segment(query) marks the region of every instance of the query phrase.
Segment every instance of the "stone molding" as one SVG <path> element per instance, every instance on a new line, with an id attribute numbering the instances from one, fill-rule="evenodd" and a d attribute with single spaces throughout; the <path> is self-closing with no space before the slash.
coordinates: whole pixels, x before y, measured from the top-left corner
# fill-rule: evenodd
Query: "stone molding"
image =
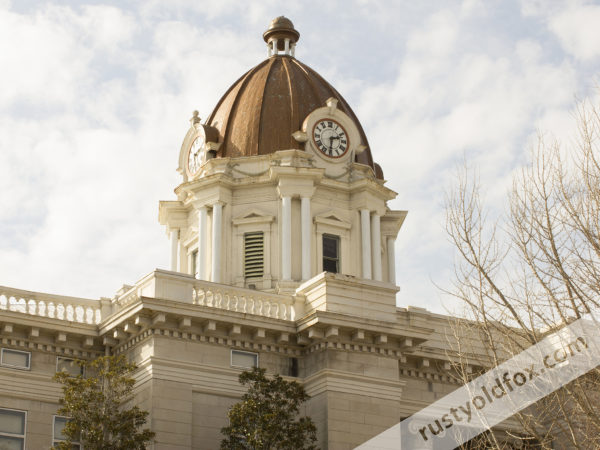
<path id="1" fill-rule="evenodd" d="M 401 401 L 402 397 L 402 390 L 406 383 L 402 380 L 394 380 L 351 374 L 342 371 L 330 369 L 323 369 L 307 377 L 302 381 L 308 394 L 312 397 L 325 392 L 338 392 L 388 400 Z"/>
<path id="2" fill-rule="evenodd" d="M 24 370 L 0 368 L 0 397 L 9 397 L 19 399 L 34 400 L 46 402 L 57 403 L 62 395 L 62 390 L 60 384 L 54 382 L 49 374 L 42 374 Z"/>

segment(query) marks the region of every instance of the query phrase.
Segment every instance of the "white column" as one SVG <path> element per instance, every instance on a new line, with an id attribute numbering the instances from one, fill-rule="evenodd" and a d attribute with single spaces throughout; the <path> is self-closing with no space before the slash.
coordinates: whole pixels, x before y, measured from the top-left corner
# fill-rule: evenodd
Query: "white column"
<path id="1" fill-rule="evenodd" d="M 198 279 L 206 280 L 206 269 L 205 265 L 207 250 L 207 209 L 208 208 L 204 207 L 199 208 L 198 223 L 198 248 L 196 266 L 198 270 Z"/>
<path id="2" fill-rule="evenodd" d="M 272 49 L 271 44 L 267 44 L 268 52 L 268 57 L 271 57 L 272 55 Z"/>
<path id="3" fill-rule="evenodd" d="M 387 237 L 387 245 L 388 267 L 388 276 L 389 282 L 395 285 L 396 284 L 395 269 L 395 238 L 391 237 Z"/>
<path id="4" fill-rule="evenodd" d="M 170 235 L 171 251 L 171 271 L 178 271 L 178 260 L 179 238 L 179 230 L 175 229 L 171 231 Z"/>
<path id="5" fill-rule="evenodd" d="M 289 38 L 285 38 L 284 43 L 284 51 L 285 55 L 287 55 L 289 54 L 290 46 L 290 40 Z"/>
<path id="6" fill-rule="evenodd" d="M 291 56 L 294 57 L 295 57 L 295 48 L 296 44 L 294 43 L 292 43 L 291 48 Z"/>
<path id="7" fill-rule="evenodd" d="M 278 55 L 278 41 L 277 39 L 273 39 L 273 51 L 274 55 Z"/>
<path id="8" fill-rule="evenodd" d="M 291 197 L 287 196 L 282 197 L 282 223 L 281 254 L 282 258 L 281 265 L 282 274 L 281 276 L 282 280 L 291 280 Z"/>
<path id="9" fill-rule="evenodd" d="M 302 257 L 302 280 L 308 280 L 311 276 L 311 218 L 310 197 L 301 197 L 301 235 Z"/>
<path id="10" fill-rule="evenodd" d="M 216 203 L 213 205 L 212 224 L 212 251 L 211 274 L 211 281 L 217 283 L 221 283 L 221 255 L 222 233 L 222 203 Z"/>
<path id="11" fill-rule="evenodd" d="M 186 254 L 186 248 L 183 243 L 181 238 L 178 241 L 178 271 L 183 273 L 187 273 L 189 269 L 188 264 L 188 258 Z"/>
<path id="12" fill-rule="evenodd" d="M 380 216 L 375 213 L 371 217 L 371 245 L 372 267 L 372 271 L 373 279 L 377 281 L 382 281 L 381 247 L 380 222 Z"/>
<path id="13" fill-rule="evenodd" d="M 371 244 L 370 221 L 370 213 L 368 209 L 360 209 L 361 219 L 361 230 L 362 252 L 362 274 L 363 278 L 367 279 L 371 279 Z"/>

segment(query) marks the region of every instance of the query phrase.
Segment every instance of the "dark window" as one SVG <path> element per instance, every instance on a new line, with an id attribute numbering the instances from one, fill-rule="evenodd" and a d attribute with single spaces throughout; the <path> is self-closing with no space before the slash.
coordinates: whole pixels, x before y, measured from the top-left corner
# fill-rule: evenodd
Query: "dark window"
<path id="1" fill-rule="evenodd" d="M 290 358 L 289 363 L 290 361 L 289 372 L 289 376 L 294 377 L 298 377 L 298 359 L 296 358 Z"/>
<path id="2" fill-rule="evenodd" d="M 191 258 L 192 259 L 191 264 L 191 269 L 192 267 L 191 273 L 197 278 L 199 278 L 198 267 L 198 250 L 194 250 L 192 253 Z"/>
<path id="3" fill-rule="evenodd" d="M 339 257 L 340 259 L 339 250 L 339 237 L 332 235 L 323 235 L 323 270 L 328 272 L 339 273 Z"/>

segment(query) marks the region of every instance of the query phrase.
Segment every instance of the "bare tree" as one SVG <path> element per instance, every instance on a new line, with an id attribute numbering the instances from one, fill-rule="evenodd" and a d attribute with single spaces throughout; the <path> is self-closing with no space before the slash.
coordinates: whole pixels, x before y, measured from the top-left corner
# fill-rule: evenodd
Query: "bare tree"
<path id="1" fill-rule="evenodd" d="M 549 333 L 588 313 L 598 313 L 600 304 L 600 107 L 585 102 L 576 108 L 577 139 L 571 146 L 562 146 L 555 140 L 543 135 L 538 136 L 537 146 L 531 150 L 531 162 L 514 177 L 512 189 L 509 193 L 507 213 L 492 222 L 483 206 L 479 179 L 466 168 L 460 171 L 455 187 L 446 196 L 446 229 L 458 253 L 453 286 L 448 291 L 465 306 L 465 319 L 454 322 L 454 354 L 457 365 L 456 374 L 466 382 L 472 375 L 463 368 L 475 366 L 485 368 L 493 367 L 541 340 Z M 534 440 L 538 448 L 564 448 L 593 449 L 600 448 L 600 371 L 593 370 L 546 397 L 514 417 L 519 421 L 523 435 Z M 486 445 L 480 448 L 503 448 L 492 430 L 485 438 Z M 460 335 L 468 335 L 483 345 L 467 348 L 468 340 L 455 339 Z"/>

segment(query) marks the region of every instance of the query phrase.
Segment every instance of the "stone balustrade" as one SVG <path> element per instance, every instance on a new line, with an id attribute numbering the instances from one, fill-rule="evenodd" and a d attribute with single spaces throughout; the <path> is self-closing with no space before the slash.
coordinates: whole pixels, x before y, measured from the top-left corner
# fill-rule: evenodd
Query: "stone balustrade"
<path id="1" fill-rule="evenodd" d="M 296 297 L 225 285 L 196 279 L 189 275 L 161 270 L 157 269 L 143 278 L 134 285 L 125 287 L 112 299 L 93 300 L 35 292 L 0 286 L 0 311 L 5 310 L 79 323 L 98 324 L 112 313 L 119 311 L 144 297 L 162 299 L 278 319 L 292 321 L 302 316 L 303 301 L 297 301 Z"/>
<path id="2" fill-rule="evenodd" d="M 227 310 L 273 318 L 292 321 L 301 315 L 301 311 L 298 311 L 299 305 L 295 304 L 295 298 L 291 296 L 282 295 L 254 290 L 232 287 L 204 281 L 195 280 L 194 284 L 193 299 L 194 304 Z"/>
<path id="3" fill-rule="evenodd" d="M 5 310 L 18 312 L 31 315 L 56 319 L 79 323 L 96 324 L 100 322 L 102 318 L 101 305 L 101 300 L 95 300 L 41 293 L 0 286 L 0 310 Z"/>

